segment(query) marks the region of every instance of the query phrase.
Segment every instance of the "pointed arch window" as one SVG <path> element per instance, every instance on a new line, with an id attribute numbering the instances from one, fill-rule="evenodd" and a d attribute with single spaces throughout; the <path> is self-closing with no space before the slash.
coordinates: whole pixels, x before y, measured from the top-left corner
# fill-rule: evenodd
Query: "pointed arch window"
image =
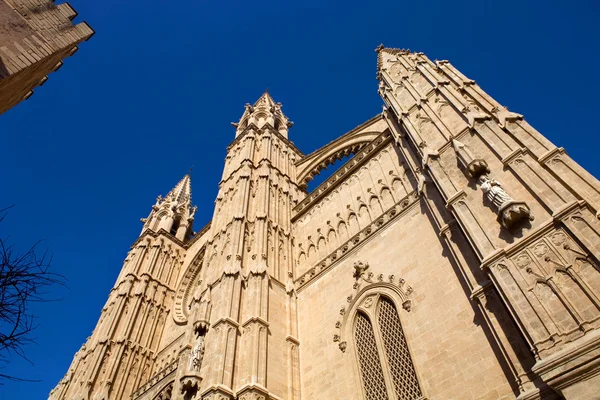
<path id="1" fill-rule="evenodd" d="M 424 398 L 422 392 L 403 331 L 397 309 L 393 302 L 386 297 L 378 296 L 376 305 L 368 315 L 360 310 L 357 314 L 354 331 L 355 344 L 361 378 L 366 399 L 371 400 L 415 400 Z M 371 307 L 372 298 L 368 298 L 368 308 Z"/>

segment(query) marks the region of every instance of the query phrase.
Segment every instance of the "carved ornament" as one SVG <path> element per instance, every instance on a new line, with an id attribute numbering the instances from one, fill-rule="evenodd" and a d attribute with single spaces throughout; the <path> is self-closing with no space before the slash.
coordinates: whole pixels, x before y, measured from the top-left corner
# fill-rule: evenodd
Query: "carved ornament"
<path id="1" fill-rule="evenodd" d="M 341 351 L 345 352 L 347 345 L 345 338 L 349 318 L 354 315 L 355 309 L 370 310 L 374 309 L 373 305 L 377 304 L 380 294 L 387 294 L 394 298 L 405 311 L 410 312 L 412 308 L 413 304 L 410 296 L 413 291 L 412 287 L 405 285 L 405 281 L 401 278 L 397 279 L 395 275 L 390 275 L 386 277 L 382 274 L 375 275 L 370 269 L 369 264 L 361 261 L 354 262 L 354 269 L 353 276 L 355 281 L 353 285 L 353 292 L 348 296 L 346 300 L 348 304 L 340 308 L 339 312 L 341 319 L 335 322 L 335 329 L 336 333 L 333 336 L 333 342 L 337 343 Z"/>

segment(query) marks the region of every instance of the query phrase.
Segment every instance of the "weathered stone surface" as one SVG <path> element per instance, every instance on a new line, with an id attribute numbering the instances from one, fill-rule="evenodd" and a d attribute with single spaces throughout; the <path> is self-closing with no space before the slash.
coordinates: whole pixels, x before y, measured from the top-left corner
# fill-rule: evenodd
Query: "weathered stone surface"
<path id="1" fill-rule="evenodd" d="M 0 114 L 32 95 L 34 88 L 43 84 L 48 79 L 47 75 L 55 71 L 62 66 L 62 60 L 76 52 L 78 44 L 90 38 L 94 33 L 90 26 L 84 22 L 74 25 L 71 20 L 78 15 L 67 2 L 56 6 L 51 0 L 0 0 Z"/>
<path id="2" fill-rule="evenodd" d="M 191 179 L 188 174 L 165 198 L 159 197 L 130 252 L 93 334 L 77 354 L 68 373 L 51 394 L 51 399 L 233 399 L 256 400 L 279 399 L 556 399 L 593 399 L 600 384 L 600 298 L 598 181 L 526 123 L 521 115 L 508 111 L 446 61 L 432 62 L 424 54 L 378 47 L 379 91 L 386 105 L 384 112 L 307 156 L 288 140 L 289 120 L 267 92 L 244 110 L 228 152 L 211 223 L 195 235 L 191 230 L 195 210 L 191 202 Z M 349 154 L 355 155 L 319 187 L 307 194 L 305 185 L 328 165 Z"/>

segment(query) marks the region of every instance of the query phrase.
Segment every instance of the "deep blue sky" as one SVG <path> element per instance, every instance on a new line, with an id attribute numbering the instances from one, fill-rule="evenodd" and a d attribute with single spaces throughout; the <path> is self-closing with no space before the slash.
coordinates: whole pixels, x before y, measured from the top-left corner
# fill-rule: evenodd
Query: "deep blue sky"
<path id="1" fill-rule="evenodd" d="M 195 228 L 199 229 L 210 219 L 226 148 L 235 135 L 229 122 L 239 120 L 245 102 L 254 102 L 267 87 L 295 124 L 289 136 L 302 151 L 310 152 L 380 112 L 382 103 L 377 94 L 375 47 L 380 43 L 425 52 L 431 59 L 447 59 L 510 110 L 524 114 L 529 122 L 596 176 L 600 175 L 597 157 L 600 140 L 597 129 L 600 52 L 599 2 L 595 1 L 374 1 L 319 1 L 287 2 L 209 1 L 73 0 L 71 4 L 98 33 L 88 42 L 28 100 L 1 116 L 3 197 L 0 206 L 16 205 L 0 229 L 22 248 L 42 238 L 54 256 L 54 270 L 68 277 L 68 289 L 57 288 L 53 293 L 64 300 L 35 306 L 41 326 L 36 332 L 37 344 L 26 347 L 34 366 L 16 358 L 3 372 L 41 380 L 37 383 L 8 383 L 0 389 L 3 398 L 43 399 L 65 373 L 74 354 L 92 330 L 128 250 L 142 228 L 138 218 L 147 216 L 157 194 L 165 194 L 193 166 L 193 200 L 199 207 Z"/>

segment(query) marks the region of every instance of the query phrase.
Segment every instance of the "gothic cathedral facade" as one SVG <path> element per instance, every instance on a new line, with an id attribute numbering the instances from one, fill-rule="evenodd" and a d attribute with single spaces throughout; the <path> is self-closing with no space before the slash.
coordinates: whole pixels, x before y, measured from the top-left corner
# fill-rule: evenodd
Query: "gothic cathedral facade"
<path id="1" fill-rule="evenodd" d="M 433 62 L 422 53 L 382 47 L 377 48 L 379 93 L 385 104 L 383 112 L 311 154 L 303 154 L 287 137 L 292 124 L 267 92 L 253 105 L 246 105 L 227 155 L 211 222 L 197 233 L 191 229 L 196 210 L 191 201 L 191 175 L 186 175 L 164 198 L 159 197 L 144 222 L 139 239 L 133 244 L 92 335 L 75 355 L 70 368 L 49 396 L 53 400 L 183 399 L 224 400 L 331 400 L 596 399 L 600 396 L 600 183 L 517 114 L 509 111 L 447 61 Z M 324 168 L 347 155 L 353 155 L 342 167 L 310 193 L 306 184 Z"/>

